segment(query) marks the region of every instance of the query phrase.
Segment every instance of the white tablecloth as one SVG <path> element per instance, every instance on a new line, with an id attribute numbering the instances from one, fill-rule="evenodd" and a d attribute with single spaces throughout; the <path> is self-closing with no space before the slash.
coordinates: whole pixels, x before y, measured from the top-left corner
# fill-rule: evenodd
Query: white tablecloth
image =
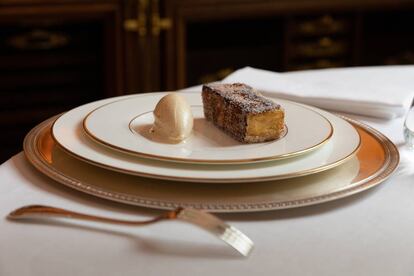
<path id="1" fill-rule="evenodd" d="M 396 173 L 387 181 L 374 189 L 337 201 L 314 206 L 288 210 L 245 214 L 219 215 L 225 220 L 247 234 L 255 243 L 255 249 L 249 258 L 241 258 L 231 249 L 202 230 L 180 222 L 170 221 L 144 227 L 124 227 L 74 221 L 18 222 L 5 220 L 6 215 L 12 210 L 26 204 L 48 204 L 100 215 L 134 219 L 150 217 L 160 213 L 142 208 L 131 207 L 92 197 L 62 186 L 39 173 L 26 161 L 22 152 L 0 166 L 0 275 L 172 275 L 414 275 L 414 153 L 404 148 L 402 134 L 402 118 L 390 122 L 377 119 L 359 118 L 378 129 L 391 138 L 401 149 L 402 163 Z"/>

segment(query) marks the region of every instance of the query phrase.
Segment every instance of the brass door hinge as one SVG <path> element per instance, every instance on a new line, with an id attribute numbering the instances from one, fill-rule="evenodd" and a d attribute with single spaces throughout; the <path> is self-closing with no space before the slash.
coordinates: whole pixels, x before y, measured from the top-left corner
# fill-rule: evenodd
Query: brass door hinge
<path id="1" fill-rule="evenodd" d="M 132 19 L 128 19 L 124 21 L 124 29 L 128 31 L 136 31 L 141 36 L 146 36 L 147 32 L 146 22 L 145 18 L 140 18 L 140 20 Z"/>
<path id="2" fill-rule="evenodd" d="M 124 29 L 127 31 L 133 31 L 137 32 L 141 36 L 146 36 L 147 34 L 147 17 L 146 15 L 148 7 L 148 0 L 139 0 L 137 10 L 138 10 L 137 14 L 137 18 L 127 19 L 124 22 Z"/>
<path id="3" fill-rule="evenodd" d="M 138 11 L 137 18 L 128 19 L 124 21 L 124 29 L 128 31 L 136 31 L 141 36 L 146 36 L 148 32 L 148 28 L 149 23 L 150 23 L 151 27 L 151 34 L 154 36 L 158 36 L 162 30 L 167 30 L 171 29 L 172 25 L 172 20 L 169 18 L 161 18 L 159 12 L 159 0 L 155 0 L 151 1 L 151 8 L 150 10 L 151 14 L 150 18 L 151 22 L 148 22 L 147 21 L 147 14 L 149 9 L 148 5 L 150 0 L 138 0 Z"/>
<path id="4" fill-rule="evenodd" d="M 152 19 L 152 34 L 155 36 L 159 36 L 161 30 L 167 30 L 171 29 L 172 25 L 172 20 L 168 18 L 160 18 L 159 14 L 153 14 Z"/>

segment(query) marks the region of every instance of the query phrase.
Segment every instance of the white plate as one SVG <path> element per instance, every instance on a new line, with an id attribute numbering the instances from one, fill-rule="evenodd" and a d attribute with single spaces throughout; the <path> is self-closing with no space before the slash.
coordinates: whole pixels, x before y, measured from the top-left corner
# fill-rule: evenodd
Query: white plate
<path id="1" fill-rule="evenodd" d="M 84 119 L 84 128 L 87 134 L 94 140 L 111 148 L 139 156 L 169 161 L 193 163 L 250 163 L 281 159 L 307 153 L 321 146 L 329 140 L 333 133 L 331 124 L 328 120 L 317 112 L 300 105 L 284 100 L 276 100 L 285 110 L 285 122 L 288 130 L 285 136 L 277 140 L 263 143 L 244 144 L 237 141 L 226 134 L 204 118 L 202 102 L 200 93 L 182 93 L 191 107 L 194 118 L 194 126 L 192 135 L 184 141 L 178 144 L 159 143 L 150 132 L 154 120 L 153 111 L 158 101 L 168 93 L 149 93 L 109 103 L 94 110 Z"/>
<path id="2" fill-rule="evenodd" d="M 336 166 L 351 158 L 357 151 L 360 145 L 360 136 L 353 126 L 344 120 L 328 112 L 313 108 L 331 121 L 334 131 L 332 137 L 323 147 L 302 156 L 281 160 L 248 164 L 227 164 L 213 165 L 167 162 L 138 157 L 112 150 L 93 141 L 84 133 L 82 123 L 85 116 L 93 110 L 100 106 L 124 97 L 107 99 L 87 104 L 74 109 L 60 116 L 55 122 L 52 129 L 52 134 L 56 142 L 70 154 L 82 160 L 108 169 L 130 174 L 153 178 L 191 182 L 223 183 L 263 181 L 288 178 L 316 173 Z"/>

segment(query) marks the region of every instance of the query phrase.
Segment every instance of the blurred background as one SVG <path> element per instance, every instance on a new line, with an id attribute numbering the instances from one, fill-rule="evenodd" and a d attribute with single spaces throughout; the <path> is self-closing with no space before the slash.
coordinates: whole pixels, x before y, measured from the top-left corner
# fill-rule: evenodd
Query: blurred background
<path id="1" fill-rule="evenodd" d="M 0 0 L 0 117 L 1 137 L 0 163 L 20 151 L 24 136 L 33 126 L 45 119 L 87 102 L 117 95 L 176 89 L 220 79 L 241 67 L 250 66 L 277 71 L 285 71 L 352 66 L 402 64 L 414 64 L 414 1 L 388 0 L 81 0 Z"/>

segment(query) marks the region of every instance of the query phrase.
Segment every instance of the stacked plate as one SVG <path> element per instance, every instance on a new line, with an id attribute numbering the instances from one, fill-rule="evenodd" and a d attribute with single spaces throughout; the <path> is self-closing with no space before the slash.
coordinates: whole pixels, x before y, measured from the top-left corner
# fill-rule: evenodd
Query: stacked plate
<path id="1" fill-rule="evenodd" d="M 200 92 L 183 94 L 191 106 L 194 117 L 193 135 L 179 144 L 167 144 L 154 139 L 149 131 L 153 122 L 153 111 L 158 101 L 167 93 L 151 93 L 107 99 L 87 104 L 71 110 L 57 118 L 52 118 L 35 127 L 26 137 L 24 144 L 25 155 L 35 167 L 48 176 L 63 184 L 92 195 L 124 203 L 152 208 L 169 209 L 180 206 L 197 208 L 215 212 L 234 212 L 259 211 L 288 208 L 314 204 L 341 198 L 364 190 L 382 182 L 395 170 L 399 161 L 398 150 L 383 134 L 361 123 L 312 107 L 284 100 L 274 99 L 285 108 L 286 120 L 286 130 L 283 137 L 275 141 L 255 144 L 242 144 L 234 140 L 204 119 Z"/>

